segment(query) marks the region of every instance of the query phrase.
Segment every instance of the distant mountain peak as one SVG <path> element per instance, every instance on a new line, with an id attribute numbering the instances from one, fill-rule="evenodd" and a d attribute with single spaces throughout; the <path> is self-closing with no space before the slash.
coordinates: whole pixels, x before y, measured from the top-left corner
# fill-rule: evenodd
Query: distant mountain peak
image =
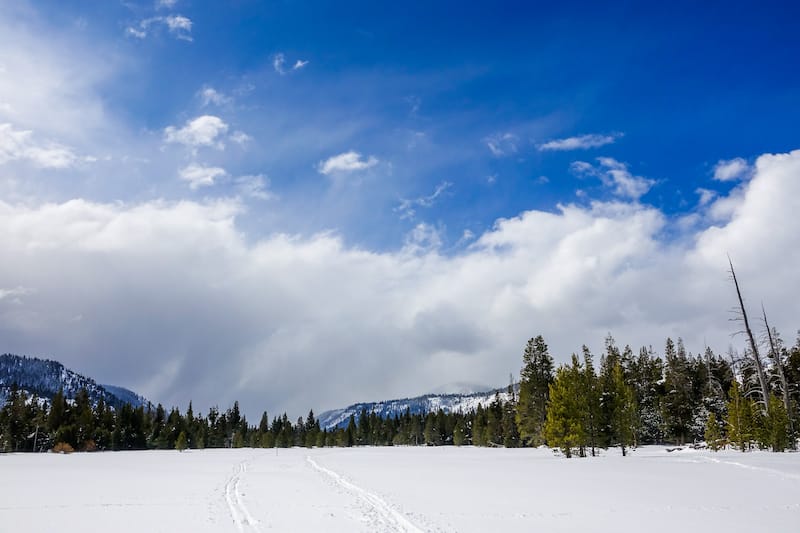
<path id="1" fill-rule="evenodd" d="M 351 415 L 358 419 L 361 412 L 374 413 L 382 418 L 390 418 L 402 415 L 407 411 L 413 414 L 436 412 L 440 409 L 446 412 L 460 412 L 467 413 L 476 409 L 480 405 L 486 406 L 490 404 L 497 394 L 504 401 L 508 399 L 507 387 L 480 392 L 462 393 L 430 394 L 409 398 L 372 402 L 364 402 L 353 404 L 342 409 L 336 409 L 323 412 L 318 417 L 321 428 L 332 429 L 346 426 Z"/>
<path id="2" fill-rule="evenodd" d="M 43 399 L 51 400 L 62 389 L 66 399 L 73 399 L 81 389 L 85 388 L 89 394 L 90 400 L 95 403 L 102 399 L 106 404 L 116 407 L 128 404 L 138 407 L 149 403 L 145 398 L 125 388 L 98 384 L 92 379 L 68 369 L 58 361 L 3 353 L 0 357 L 0 402 L 4 402 L 13 384 L 30 395 L 34 394 Z"/>

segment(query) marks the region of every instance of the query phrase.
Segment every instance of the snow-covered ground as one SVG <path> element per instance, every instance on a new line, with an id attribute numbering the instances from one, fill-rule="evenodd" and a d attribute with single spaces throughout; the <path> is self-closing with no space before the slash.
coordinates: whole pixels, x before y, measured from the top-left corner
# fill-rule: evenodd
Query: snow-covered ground
<path id="1" fill-rule="evenodd" d="M 566 460 L 545 449 L 417 448 L 388 448 L 257 450 L 151 451 L 61 455 L 47 454 L 0 454 L 0 531 L 79 532 L 106 530 L 121 532 L 284 531 L 367 532 L 394 531 L 417 532 L 565 531 L 666 532 L 697 530 L 730 533 L 744 531 L 800 532 L 800 454 L 681 451 L 669 453 L 662 447 L 643 447 L 624 459 L 614 450 L 596 458 Z"/>

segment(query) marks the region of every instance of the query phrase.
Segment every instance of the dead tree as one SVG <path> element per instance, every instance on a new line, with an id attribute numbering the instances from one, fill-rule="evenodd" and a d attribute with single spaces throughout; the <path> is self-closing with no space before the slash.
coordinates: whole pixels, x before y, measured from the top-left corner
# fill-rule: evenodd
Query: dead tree
<path id="1" fill-rule="evenodd" d="M 738 282 L 730 256 L 728 256 L 731 274 L 737 294 L 741 316 L 749 343 L 750 353 L 756 372 L 763 405 L 762 406 L 763 410 L 766 411 L 769 394 L 768 383 L 764 366 L 759 353 L 758 346 L 751 328 L 749 322 Z"/>

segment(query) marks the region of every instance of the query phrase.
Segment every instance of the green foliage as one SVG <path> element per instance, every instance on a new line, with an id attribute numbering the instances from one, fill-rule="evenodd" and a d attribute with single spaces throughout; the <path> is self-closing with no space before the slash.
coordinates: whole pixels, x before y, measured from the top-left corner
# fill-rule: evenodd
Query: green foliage
<path id="1" fill-rule="evenodd" d="M 720 427 L 715 414 L 713 412 L 709 414 L 706 422 L 704 434 L 705 440 L 709 448 L 713 451 L 718 451 L 723 444 Z"/>
<path id="2" fill-rule="evenodd" d="M 523 355 L 523 367 L 521 371 L 519 390 L 519 400 L 516 411 L 516 420 L 522 443 L 526 445 L 538 446 L 544 442 L 544 427 L 547 415 L 547 405 L 549 397 L 549 388 L 554 379 L 553 369 L 554 363 L 543 337 L 540 335 L 529 340 Z"/>
<path id="3" fill-rule="evenodd" d="M 585 446 L 586 440 L 585 425 L 587 417 L 587 410 L 585 398 L 581 394 L 583 375 L 574 355 L 572 367 L 562 366 L 557 370 L 554 381 L 550 386 L 549 391 L 550 404 L 547 412 L 544 433 L 548 446 L 560 448 L 566 457 L 572 457 L 573 449 Z"/>
<path id="4" fill-rule="evenodd" d="M 181 431 L 176 441 L 175 445 L 175 449 L 181 452 L 187 449 L 188 445 L 186 433 L 185 431 Z"/>
<path id="5" fill-rule="evenodd" d="M 727 433 L 729 443 L 736 446 L 742 451 L 746 451 L 750 448 L 753 437 L 754 424 L 753 415 L 756 410 L 754 403 L 743 396 L 738 382 L 734 381 L 730 390 L 729 395 L 730 399 L 727 405 L 727 415 L 725 422 Z"/>
<path id="6" fill-rule="evenodd" d="M 780 362 L 786 378 L 790 409 L 786 410 L 783 390 L 776 379 L 774 394 L 764 406 L 746 397 L 729 364 L 708 350 L 701 358 L 687 354 L 680 339 L 677 345 L 667 338 L 664 361 L 646 347 L 636 354 L 628 345 L 620 352 L 611 336 L 607 336 L 599 373 L 595 372 L 592 353 L 584 346 L 582 359 L 576 357 L 553 373 L 553 361 L 541 335 L 529 340 L 525 350 L 518 397 L 512 385 L 505 396 L 497 393 L 491 402 L 467 413 L 405 413 L 386 419 L 366 410 L 350 418 L 344 428 L 322 429 L 312 410 L 293 425 L 285 413 L 272 419 L 264 412 L 257 426 L 250 425 L 236 403 L 224 412 L 213 406 L 205 417 L 194 412 L 191 401 L 184 415 L 178 408 L 122 406 L 116 409 L 100 401 L 93 406 L 84 390 L 70 403 L 60 391 L 46 404 L 13 386 L 7 388 L 5 405 L 0 408 L 0 451 L 45 451 L 59 443 L 79 451 L 188 448 L 392 445 L 464 445 L 513 447 L 546 443 L 561 449 L 567 456 L 594 454 L 597 446 L 621 445 L 623 452 L 637 444 L 668 441 L 678 443 L 705 437 L 712 449 L 726 441 L 745 452 L 755 445 L 781 452 L 793 444 L 792 426 L 798 426 L 796 405 L 800 398 L 800 339 L 790 351 L 782 347 Z"/>

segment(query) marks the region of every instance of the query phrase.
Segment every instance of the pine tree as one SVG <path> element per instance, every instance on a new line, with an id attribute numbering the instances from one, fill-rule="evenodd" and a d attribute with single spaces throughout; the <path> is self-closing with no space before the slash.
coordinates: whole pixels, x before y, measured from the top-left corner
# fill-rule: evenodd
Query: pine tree
<path id="1" fill-rule="evenodd" d="M 584 400 L 586 405 L 585 414 L 584 429 L 587 439 L 587 444 L 591 449 L 591 453 L 593 457 L 596 455 L 596 448 L 598 441 L 599 431 L 598 427 L 600 415 L 600 395 L 598 379 L 595 373 L 593 361 L 593 356 L 585 344 L 582 348 L 584 365 L 582 374 L 581 389 L 580 395 Z"/>
<path id="2" fill-rule="evenodd" d="M 175 449 L 181 452 L 185 450 L 188 446 L 186 433 L 185 431 L 181 431 L 176 441 L 175 445 Z"/>
<path id="3" fill-rule="evenodd" d="M 636 431 L 637 413 L 635 401 L 634 391 L 625 381 L 621 364 L 617 363 L 614 368 L 612 374 L 613 389 L 612 434 L 621 447 L 622 455 L 625 456 L 627 447 L 635 447 L 637 443 L 636 440 Z"/>
<path id="4" fill-rule="evenodd" d="M 539 336 L 529 340 L 523 355 L 523 367 L 521 371 L 519 399 L 516 413 L 518 430 L 523 444 L 537 446 L 543 443 L 543 432 L 547 414 L 547 405 L 549 397 L 549 387 L 554 379 L 553 369 L 554 363 L 543 338 L 540 334 Z"/>
<path id="5" fill-rule="evenodd" d="M 706 442 L 709 448 L 713 451 L 717 452 L 722 444 L 721 432 L 715 413 L 711 411 L 706 421 L 704 436 Z"/>
<path id="6" fill-rule="evenodd" d="M 694 405 L 692 397 L 692 383 L 689 370 L 689 363 L 685 352 L 682 348 L 682 341 L 679 340 L 677 352 L 672 340 L 668 338 L 666 342 L 665 355 L 666 366 L 665 371 L 665 395 L 663 405 L 664 418 L 669 435 L 680 445 L 686 442 L 693 416 Z"/>
<path id="7" fill-rule="evenodd" d="M 750 448 L 750 443 L 753 437 L 753 410 L 752 401 L 744 397 L 741 393 L 738 381 L 734 380 L 729 394 L 730 398 L 727 407 L 727 413 L 726 424 L 728 440 L 731 444 L 737 445 L 742 452 L 746 451 Z"/>
<path id="8" fill-rule="evenodd" d="M 463 446 L 466 442 L 466 432 L 464 420 L 463 416 L 458 416 L 454 427 L 453 436 L 453 444 L 456 446 Z"/>
<path id="9" fill-rule="evenodd" d="M 549 446 L 560 448 L 567 458 L 572 457 L 572 450 L 583 445 L 587 439 L 584 432 L 585 414 L 581 408 L 581 397 L 580 392 L 582 377 L 579 368 L 561 365 L 556 372 L 555 378 L 549 389 L 550 402 L 547 411 L 544 435 Z"/>

